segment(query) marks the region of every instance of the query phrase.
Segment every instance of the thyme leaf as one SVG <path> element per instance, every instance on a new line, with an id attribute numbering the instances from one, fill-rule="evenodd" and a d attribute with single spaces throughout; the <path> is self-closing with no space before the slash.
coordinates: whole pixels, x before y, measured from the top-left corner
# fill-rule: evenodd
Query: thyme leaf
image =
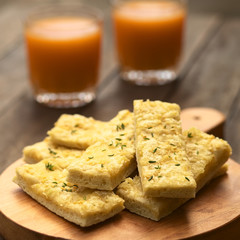
<path id="1" fill-rule="evenodd" d="M 58 153 L 54 151 L 50 148 L 48 148 L 50 154 L 56 155 Z"/>
<path id="2" fill-rule="evenodd" d="M 188 132 L 188 136 L 187 134 L 188 138 L 192 138 L 193 137 L 191 132 Z"/>
<path id="3" fill-rule="evenodd" d="M 185 177 L 186 180 L 190 181 L 188 177 Z"/>
<path id="4" fill-rule="evenodd" d="M 77 130 L 75 129 L 71 131 L 71 134 L 73 134 L 77 132 Z"/>
<path id="5" fill-rule="evenodd" d="M 147 180 L 150 181 L 153 179 L 153 176 L 152 176 Z"/>
<path id="6" fill-rule="evenodd" d="M 48 162 L 49 163 L 45 164 L 45 168 L 51 171 L 54 171 L 53 167 L 55 166 L 53 165 L 52 164 Z"/>

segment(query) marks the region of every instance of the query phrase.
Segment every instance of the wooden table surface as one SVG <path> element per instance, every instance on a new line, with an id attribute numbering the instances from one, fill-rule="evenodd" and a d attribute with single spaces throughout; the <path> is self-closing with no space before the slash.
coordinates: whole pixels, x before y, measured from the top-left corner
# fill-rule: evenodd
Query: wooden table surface
<path id="1" fill-rule="evenodd" d="M 240 2 L 236 0 L 200 1 L 194 0 L 190 1 L 185 44 L 185 51 L 182 63 L 180 76 L 178 80 L 166 86 L 148 87 L 135 86 L 122 81 L 119 76 L 119 70 L 114 53 L 110 16 L 110 6 L 108 0 L 88 0 L 83 1 L 102 9 L 105 15 L 104 24 L 105 28 L 101 77 L 101 81 L 97 93 L 97 99 L 92 103 L 82 108 L 70 109 L 52 109 L 36 103 L 33 99 L 28 82 L 23 37 L 23 19 L 32 9 L 44 4 L 44 1 L 6 1 L 0 0 L 0 121 L 0 152 L 1 156 L 0 173 L 13 162 L 21 157 L 21 152 L 23 147 L 43 139 L 46 135 L 46 131 L 51 128 L 53 124 L 62 113 L 77 113 L 93 117 L 100 120 L 109 120 L 121 109 L 132 109 L 132 99 L 144 99 L 159 100 L 178 103 L 182 108 L 195 107 L 212 107 L 226 114 L 225 134 L 224 138 L 229 142 L 233 149 L 232 159 L 240 163 L 240 150 L 239 146 L 240 138 L 240 49 Z M 232 240 L 240 236 L 240 230 L 236 230 L 240 224 L 239 220 L 215 234 L 232 233 Z M 56 4 L 60 4 L 64 1 L 50 1 Z"/>

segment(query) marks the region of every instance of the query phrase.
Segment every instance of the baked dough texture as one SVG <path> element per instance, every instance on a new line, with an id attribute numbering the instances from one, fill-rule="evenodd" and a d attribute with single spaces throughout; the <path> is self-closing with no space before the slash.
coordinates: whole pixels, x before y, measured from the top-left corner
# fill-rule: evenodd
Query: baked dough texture
<path id="1" fill-rule="evenodd" d="M 115 215 L 124 209 L 124 200 L 111 191 L 99 191 L 77 186 L 76 184 L 71 183 L 66 180 L 67 172 L 66 168 L 69 162 L 67 162 L 63 159 L 57 159 L 49 158 L 35 164 L 26 164 L 17 168 L 14 180 L 22 189 L 34 199 L 47 208 L 58 215 L 66 219 L 83 227 L 86 227 L 103 221 Z"/>
<path id="2" fill-rule="evenodd" d="M 190 198 L 195 197 L 196 185 L 185 148 L 186 148 L 181 126 L 180 115 L 180 108 L 177 104 L 173 104 L 159 101 L 152 101 L 134 100 L 134 107 L 135 131 L 135 137 L 136 157 L 138 165 L 138 169 L 141 180 L 143 191 L 145 195 L 155 197 L 183 198 Z"/>
<path id="3" fill-rule="evenodd" d="M 231 154 L 231 148 L 227 142 L 223 140 L 202 132 L 194 128 L 191 128 L 183 133 L 186 141 L 186 149 L 191 165 L 192 172 L 197 183 L 197 191 L 198 191 L 213 178 L 219 176 L 227 171 L 227 165 L 223 165 L 227 160 Z M 153 220 L 158 221 L 171 213 L 181 205 L 189 200 L 189 198 L 162 198 L 146 196 L 143 192 L 140 177 L 136 176 L 134 179 L 128 178 L 118 186 L 116 193 L 125 200 L 125 206 L 129 211 Z M 164 171 L 162 176 L 164 179 Z"/>
<path id="4" fill-rule="evenodd" d="M 76 114 L 72 115 L 65 114 L 61 115 L 57 121 L 52 129 L 47 132 L 50 137 L 51 141 L 57 145 L 68 147 L 70 148 L 85 149 L 97 142 L 102 141 L 100 140 L 105 140 L 107 136 L 111 136 L 112 132 L 116 130 L 116 123 L 121 122 L 122 118 L 124 118 L 126 113 L 130 112 L 127 110 L 121 110 L 111 121 L 105 122 L 96 120 L 91 117 L 88 118 L 84 116 Z"/>
<path id="5" fill-rule="evenodd" d="M 88 118 L 84 116 L 76 114 L 72 115 L 67 114 L 63 114 L 57 121 L 52 129 L 47 132 L 50 137 L 52 142 L 58 145 L 66 146 L 67 147 L 81 149 L 85 149 L 89 146 L 102 139 L 102 133 L 108 131 L 108 123 L 96 120 L 91 117 Z"/>
<path id="6" fill-rule="evenodd" d="M 113 119 L 109 124 L 112 129 L 111 134 L 106 137 L 105 140 L 101 140 L 87 148 L 81 157 L 75 160 L 68 168 L 69 173 L 68 178 L 69 181 L 73 182 L 85 187 L 102 190 L 112 190 L 116 187 L 136 169 L 135 151 L 134 144 L 134 133 L 133 114 L 125 109 L 119 113 L 117 118 Z"/>
<path id="7" fill-rule="evenodd" d="M 196 193 L 213 178 L 225 173 L 227 169 L 226 165 L 222 166 L 227 160 L 231 153 L 231 148 L 226 141 L 204 133 L 194 127 L 182 133 L 180 117 L 180 109 L 179 105 L 158 101 L 150 101 L 134 100 L 134 114 L 127 110 L 122 110 L 110 121 L 104 122 L 78 115 L 63 114 L 48 133 L 49 136 L 42 141 L 23 148 L 23 158 L 26 164 L 17 168 L 14 180 L 24 191 L 41 204 L 58 215 L 83 227 L 87 227 L 105 220 L 122 211 L 125 207 L 132 212 L 157 221 L 163 217 L 168 215 L 191 198 L 195 197 Z M 140 177 L 135 175 L 134 179 L 128 178 L 137 168 L 137 164 Z M 116 189 L 117 195 L 111 190 Z"/>
<path id="8" fill-rule="evenodd" d="M 57 145 L 52 142 L 49 137 L 48 137 L 43 140 L 43 141 L 35 143 L 35 144 L 27 146 L 23 149 L 23 159 L 26 163 L 33 164 L 39 162 L 44 159 L 49 158 L 70 158 L 68 157 L 74 158 L 72 157 L 78 158 L 82 155 L 84 151 L 82 150 L 68 148 L 60 146 Z"/>

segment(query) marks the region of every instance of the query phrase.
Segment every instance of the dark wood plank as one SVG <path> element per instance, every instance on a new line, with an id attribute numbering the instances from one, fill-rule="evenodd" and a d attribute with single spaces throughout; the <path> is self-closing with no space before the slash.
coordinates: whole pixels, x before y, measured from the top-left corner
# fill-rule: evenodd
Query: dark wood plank
<path id="1" fill-rule="evenodd" d="M 206 0 L 200 0 L 202 1 L 196 0 L 190 0 L 192 1 L 188 1 L 190 10 L 194 12 L 200 13 L 204 12 L 205 13 L 218 13 L 227 16 L 239 16 L 240 10 L 240 1 L 236 0 L 210 0 L 212 1 Z"/>
<path id="2" fill-rule="evenodd" d="M 193 66 L 186 76 L 181 82 L 177 91 L 169 97 L 170 101 L 180 102 L 182 107 L 200 106 L 207 107 L 213 107 L 227 114 L 228 114 L 231 105 L 240 85 L 239 76 L 240 49 L 238 47 L 240 39 L 240 27 L 239 29 L 240 19 L 236 17 L 236 19 L 227 19 L 209 43 L 207 46 L 201 53 L 197 62 Z"/>
<path id="3" fill-rule="evenodd" d="M 217 108 L 227 116 L 227 122 L 225 130 L 225 136 L 233 148 L 233 156 L 236 161 L 240 162 L 239 138 L 239 134 L 236 134 L 240 129 L 239 97 L 240 93 L 240 71 L 239 67 L 240 59 L 240 51 L 239 47 L 240 37 L 240 18 L 228 19 L 219 30 L 217 34 L 202 53 L 197 62 L 173 94 L 167 99 L 172 102 L 178 102 L 183 107 L 189 107 L 196 106 Z"/>
<path id="4" fill-rule="evenodd" d="M 16 5 L 17 4 L 3 4 L 0 8 L 0 30 L 1 28 L 0 40 L 1 44 L 0 45 L 0 59 L 1 59 L 10 52 L 18 45 L 21 40 L 22 34 L 22 24 L 21 20 L 22 16 L 21 13 L 22 13 Z"/>
<path id="5" fill-rule="evenodd" d="M 20 97 L 22 93 L 26 90 L 30 92 L 30 88 L 27 79 L 27 75 L 25 67 L 25 60 L 24 55 L 23 48 L 18 48 L 16 49 L 11 51 L 11 53 L 8 53 L 8 56 L 1 60 L 0 63 L 0 97 L 1 101 L 0 110 L 0 116 L 3 116 L 15 103 Z"/>
<path id="6" fill-rule="evenodd" d="M 0 150 L 3 154 L 3 158 L 1 166 L 1 171 L 12 162 L 20 157 L 22 148 L 26 145 L 31 144 L 42 139 L 46 135 L 46 131 L 51 128 L 56 119 L 63 113 L 78 113 L 94 117 L 101 120 L 108 120 L 114 116 L 120 109 L 126 108 L 131 110 L 133 99 L 141 98 L 145 99 L 148 98 L 153 99 L 168 100 L 167 98 L 177 88 L 181 81 L 162 87 L 140 87 L 128 84 L 116 78 L 105 78 L 107 82 L 103 83 L 105 87 L 99 89 L 97 100 L 89 105 L 79 109 L 66 110 L 52 109 L 39 105 L 33 101 L 27 81 L 27 76 L 25 67 L 23 46 L 21 45 L 16 50 L 3 59 L 0 68 L 2 75 L 0 79 L 0 83 L 6 82 L 5 90 L 1 94 L 2 103 L 0 110 L 1 115 L 0 120 L 1 131 Z M 194 32 L 197 27 L 199 30 L 199 34 L 187 34 L 188 39 L 187 42 L 188 58 L 194 54 L 194 48 L 196 52 L 204 46 L 215 30 L 221 23 L 220 19 L 210 16 L 196 16 L 192 15 L 190 19 L 189 24 L 189 30 Z M 14 64 L 14 71 L 11 69 Z M 7 83 L 11 80 L 11 85 Z"/>
<path id="7" fill-rule="evenodd" d="M 227 123 L 225 131 L 226 138 L 230 143 L 233 149 L 233 154 L 232 156 L 236 158 L 239 163 L 240 161 L 240 148 L 239 146 L 240 138 L 239 134 L 240 132 L 240 90 L 239 88 L 238 92 L 233 100 L 232 105 L 230 108 L 228 116 Z M 238 71 L 238 79 L 240 79 L 240 71 Z"/>

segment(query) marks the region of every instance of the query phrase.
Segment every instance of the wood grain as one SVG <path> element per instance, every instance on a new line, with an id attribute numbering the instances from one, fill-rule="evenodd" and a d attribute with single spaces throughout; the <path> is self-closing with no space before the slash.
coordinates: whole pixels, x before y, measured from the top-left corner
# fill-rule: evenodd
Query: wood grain
<path id="1" fill-rule="evenodd" d="M 110 239 L 113 237 L 117 239 L 122 239 L 126 237 L 138 239 L 150 239 L 155 238 L 161 231 L 161 239 L 168 239 L 190 237 L 198 235 L 220 227 L 240 216 L 240 206 L 236 207 L 240 198 L 240 194 L 234 194 L 234 191 L 240 187 L 240 181 L 236 184 L 235 182 L 240 171 L 240 166 L 230 160 L 230 169 L 229 175 L 215 180 L 211 183 L 212 187 L 208 186 L 199 193 L 196 199 L 190 201 L 171 215 L 165 218 L 159 222 L 155 222 L 130 213 L 126 211 L 103 223 L 84 229 L 61 218 L 47 210 L 26 194 L 15 184 L 12 182 L 15 172 L 16 167 L 24 163 L 20 159 L 3 172 L 0 179 L 0 188 L 5 194 L 0 200 L 1 211 L 0 218 L 5 223 L 1 225 L 0 232 L 10 240 L 14 239 L 16 233 L 22 237 L 18 240 L 29 238 L 39 239 L 42 236 L 47 239 L 59 238 L 76 240 L 81 239 Z M 199 108 L 184 109 L 181 114 L 184 129 L 194 126 L 209 133 L 215 129 L 220 129 L 220 131 L 215 131 L 216 135 L 222 133 L 221 129 L 225 120 L 225 116 L 221 113 L 213 109 Z M 211 219 L 211 225 L 206 220 L 207 218 Z M 126 232 L 122 232 L 121 228 L 126 228 Z M 31 221 L 36 217 L 38 221 Z M 222 218 L 225 214 L 227 217 Z M 176 235 L 173 230 L 178 233 Z"/>
<path id="2" fill-rule="evenodd" d="M 2 175 L 0 179 L 0 187 L 4 194 L 0 199 L 1 213 L 1 219 L 7 218 L 22 228 L 24 234 L 17 239 L 29 239 L 27 234 L 33 235 L 33 232 L 37 236 L 44 236 L 44 239 L 53 239 L 52 237 L 60 239 L 70 239 L 74 240 L 85 239 L 136 239 L 172 239 L 189 238 L 218 228 L 226 224 L 240 216 L 240 183 L 239 179 L 240 171 L 240 165 L 229 159 L 229 168 L 228 175 L 220 177 L 214 180 L 207 186 L 198 193 L 197 197 L 182 206 L 172 214 L 158 222 L 155 222 L 128 212 L 124 211 L 111 219 L 105 222 L 92 227 L 82 228 L 65 220 L 46 209 L 32 199 L 26 194 L 15 184 L 11 181 L 15 173 L 15 168 L 23 163 L 22 160 L 18 160 L 7 169 Z M 20 232 L 13 228 L 9 233 L 9 224 L 4 229 L 0 229 L 8 240 L 16 239 L 12 235 Z"/>
<path id="3" fill-rule="evenodd" d="M 240 85 L 239 79 L 240 75 L 239 63 L 240 59 L 240 49 L 236 47 L 238 46 L 240 41 L 240 30 L 239 26 L 240 22 L 240 18 L 234 18 L 223 21 L 223 24 L 217 29 L 215 34 L 198 56 L 198 60 L 192 67 L 186 76 L 178 86 L 173 94 L 168 96 L 168 100 L 172 102 L 179 102 L 183 108 L 192 107 L 209 107 L 217 109 L 227 115 L 228 115 L 231 105 L 234 101 L 234 99 L 238 92 Z"/>
<path id="4" fill-rule="evenodd" d="M 0 40 L 0 131 L 1 135 L 0 142 L 0 149 L 1 157 L 0 172 L 21 156 L 21 151 L 24 146 L 40 140 L 45 137 L 45 133 L 62 113 L 78 113 L 104 120 L 110 119 L 120 109 L 125 108 L 132 109 L 132 99 L 139 98 L 157 99 L 177 103 L 183 108 L 192 107 L 210 107 L 218 109 L 226 115 L 227 119 L 224 130 L 226 138 L 233 148 L 233 159 L 240 162 L 239 134 L 240 128 L 240 70 L 239 66 L 240 58 L 240 50 L 239 46 L 240 38 L 240 14 L 239 10 L 240 2 L 236 0 L 215 0 L 211 1 L 205 0 L 189 0 L 189 8 L 190 16 L 188 20 L 188 27 L 186 43 L 186 60 L 180 79 L 174 83 L 167 86 L 154 88 L 138 87 L 123 83 L 118 77 L 117 64 L 114 58 L 114 51 L 112 39 L 109 9 L 109 0 L 82 0 L 103 10 L 105 17 L 105 36 L 102 72 L 103 83 L 99 88 L 97 101 L 83 108 L 68 110 L 49 109 L 34 102 L 28 85 L 25 61 L 24 46 L 22 40 L 22 24 L 21 19 L 33 8 L 45 3 L 45 1 L 19 0 L 0 0 L 0 29 L 1 33 Z M 217 231 L 226 239 L 231 232 L 231 227 L 226 226 Z M 49 0 L 56 5 L 63 0 Z M 36 235 L 32 235 L 29 239 L 38 239 Z M 227 18 L 221 14 L 228 14 Z M 230 226 L 237 226 L 238 222 Z M 2 225 L 2 217 L 0 220 Z"/>
<path id="5" fill-rule="evenodd" d="M 1 102 L 0 107 L 0 124 L 1 128 L 0 149 L 2 156 L 0 171 L 1 172 L 16 159 L 20 158 L 22 149 L 25 146 L 41 140 L 45 137 L 45 133 L 62 113 L 79 113 L 88 116 L 92 116 L 101 120 L 107 120 L 114 116 L 120 109 L 132 109 L 132 100 L 138 98 L 144 99 L 148 98 L 152 100 L 156 99 L 168 101 L 171 101 L 171 96 L 186 91 L 180 87 L 184 82 L 184 78 L 170 85 L 162 87 L 139 87 L 128 84 L 119 80 L 115 71 L 116 63 L 114 60 L 114 53 L 112 43 L 109 19 L 109 6 L 107 0 L 97 4 L 103 9 L 106 13 L 106 31 L 108 40 L 105 44 L 104 51 L 105 60 L 104 67 L 104 82 L 99 89 L 96 101 L 82 108 L 68 110 L 64 109 L 49 109 L 34 102 L 28 85 L 24 53 L 24 49 L 21 41 L 8 55 L 4 55 L 0 65 L 0 98 Z M 191 63 L 188 67 L 192 66 L 192 62 L 196 62 L 199 54 L 222 23 L 222 20 L 212 15 L 190 15 L 189 19 L 186 46 L 186 59 Z M 187 106 L 200 106 L 197 100 L 199 95 L 191 95 L 191 103 Z M 21 5 L 16 3 L 21 12 L 24 7 L 28 6 L 25 12 L 30 11 L 34 4 L 27 4 Z M 177 103 L 186 107 L 186 105 L 184 99 L 175 99 Z M 13 18 L 13 10 L 10 10 Z M 190 57 L 194 54 L 194 59 Z M 222 109 L 225 113 L 227 109 Z M 189 99 L 188 93 L 186 96 Z M 207 92 L 211 91 L 210 88 Z"/>
<path id="6" fill-rule="evenodd" d="M 181 111 L 182 126 L 183 130 L 185 130 L 189 128 L 189 126 L 193 126 L 203 131 L 218 137 L 223 138 L 224 133 L 223 132 L 225 122 L 225 118 L 224 114 L 214 109 L 208 108 L 188 108 Z"/>

